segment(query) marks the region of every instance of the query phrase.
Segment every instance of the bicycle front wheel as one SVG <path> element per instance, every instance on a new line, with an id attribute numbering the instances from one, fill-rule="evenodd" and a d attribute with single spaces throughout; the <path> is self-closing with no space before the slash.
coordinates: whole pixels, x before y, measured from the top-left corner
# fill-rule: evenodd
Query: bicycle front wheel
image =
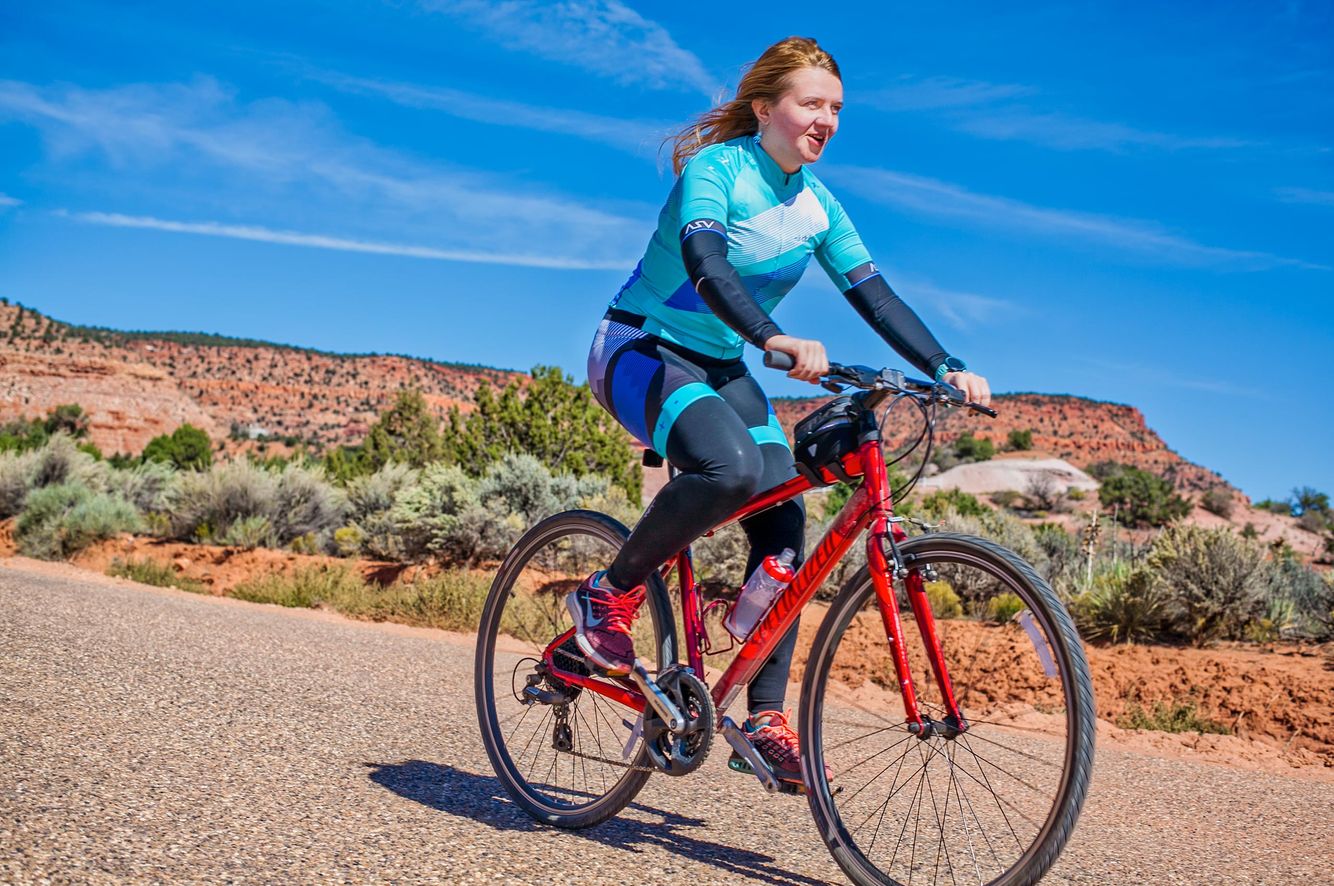
<path id="1" fill-rule="evenodd" d="M 484 607 L 479 628 L 475 666 L 476 705 L 482 740 L 499 780 L 518 806 L 541 822 L 567 828 L 581 828 L 597 824 L 620 811 L 643 786 L 652 767 L 635 726 L 640 713 L 587 689 L 568 685 L 546 671 L 541 662 L 546 647 L 574 627 L 564 599 L 591 572 L 609 566 L 629 533 L 621 523 L 603 514 L 582 510 L 559 513 L 536 524 L 518 541 L 500 567 Z M 637 620 L 633 634 L 639 659 L 660 669 L 675 661 L 675 629 L 665 583 L 655 574 L 648 580 L 647 617 Z M 556 648 L 557 665 L 565 671 L 590 674 L 572 636 Z"/>
<path id="2" fill-rule="evenodd" d="M 1015 553 L 984 539 L 937 532 L 911 539 L 900 546 L 906 566 L 924 576 L 956 701 L 968 725 L 964 732 L 911 733 L 870 575 L 863 569 L 842 588 L 816 636 L 804 678 L 800 725 L 810 804 L 820 832 L 840 866 L 857 884 L 942 883 L 1033 884 L 1049 869 L 1068 839 L 1086 795 L 1093 757 L 1095 713 L 1087 662 L 1072 620 L 1050 587 Z M 943 697 L 905 603 L 900 603 L 910 666 L 922 716 L 944 721 Z"/>

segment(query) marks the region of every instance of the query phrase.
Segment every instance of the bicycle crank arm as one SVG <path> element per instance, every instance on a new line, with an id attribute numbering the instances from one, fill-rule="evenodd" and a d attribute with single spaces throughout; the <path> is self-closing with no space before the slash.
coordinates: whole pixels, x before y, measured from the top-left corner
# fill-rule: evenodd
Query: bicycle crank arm
<path id="1" fill-rule="evenodd" d="M 722 734 L 732 748 L 749 764 L 757 778 L 768 792 L 775 793 L 782 790 L 782 786 L 773 774 L 770 768 L 740 727 L 729 717 L 723 716 L 721 724 Z"/>
<path id="2" fill-rule="evenodd" d="M 685 720 L 682 714 L 652 678 L 642 664 L 636 658 L 629 675 L 639 687 L 646 699 L 666 724 L 670 732 L 679 732 L 685 727 Z"/>

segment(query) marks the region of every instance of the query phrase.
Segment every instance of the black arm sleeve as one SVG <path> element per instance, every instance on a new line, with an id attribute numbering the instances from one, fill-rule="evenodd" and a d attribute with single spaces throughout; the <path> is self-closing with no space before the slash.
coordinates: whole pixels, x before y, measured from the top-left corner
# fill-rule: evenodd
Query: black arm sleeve
<path id="1" fill-rule="evenodd" d="M 721 224 L 714 220 L 702 219 L 687 223 L 680 232 L 682 254 L 686 270 L 693 285 L 705 303 L 715 315 L 749 342 L 762 349 L 770 337 L 781 334 L 781 330 L 759 305 L 745 286 L 736 270 L 727 259 L 727 240 Z"/>
<path id="2" fill-rule="evenodd" d="M 857 311 L 893 349 L 913 365 L 933 378 L 936 370 L 947 358 L 947 353 L 913 310 L 899 298 L 872 263 L 868 262 L 848 273 L 848 281 L 856 283 L 843 294 Z"/>

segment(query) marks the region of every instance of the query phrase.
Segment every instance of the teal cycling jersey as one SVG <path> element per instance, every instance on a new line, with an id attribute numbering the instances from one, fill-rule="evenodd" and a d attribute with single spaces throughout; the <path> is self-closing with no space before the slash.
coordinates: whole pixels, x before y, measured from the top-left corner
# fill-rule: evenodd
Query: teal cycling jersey
<path id="1" fill-rule="evenodd" d="M 870 256 L 843 208 L 807 167 L 786 174 L 759 144 L 758 136 L 748 135 L 701 149 L 687 164 L 668 197 L 645 254 L 610 306 L 645 318 L 643 331 L 710 357 L 735 360 L 743 353 L 744 339 L 712 311 L 693 285 L 682 258 L 682 230 L 689 222 L 716 221 L 726 230 L 727 258 L 760 308 L 769 315 L 799 280 L 813 253 L 840 291 L 847 292 L 857 281 L 848 279 L 849 272 L 870 264 Z"/>

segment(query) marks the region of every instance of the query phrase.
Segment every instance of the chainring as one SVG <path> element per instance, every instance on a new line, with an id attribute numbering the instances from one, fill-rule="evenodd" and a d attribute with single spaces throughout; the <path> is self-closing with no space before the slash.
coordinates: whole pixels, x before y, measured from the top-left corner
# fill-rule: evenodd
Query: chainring
<path id="1" fill-rule="evenodd" d="M 656 683 L 682 714 L 685 722 L 680 732 L 672 732 L 664 721 L 650 705 L 644 712 L 643 736 L 647 753 L 652 763 L 661 771 L 672 776 L 683 776 L 698 769 L 707 757 L 715 731 L 715 707 L 707 686 L 688 667 L 674 666 L 659 674 Z"/>

